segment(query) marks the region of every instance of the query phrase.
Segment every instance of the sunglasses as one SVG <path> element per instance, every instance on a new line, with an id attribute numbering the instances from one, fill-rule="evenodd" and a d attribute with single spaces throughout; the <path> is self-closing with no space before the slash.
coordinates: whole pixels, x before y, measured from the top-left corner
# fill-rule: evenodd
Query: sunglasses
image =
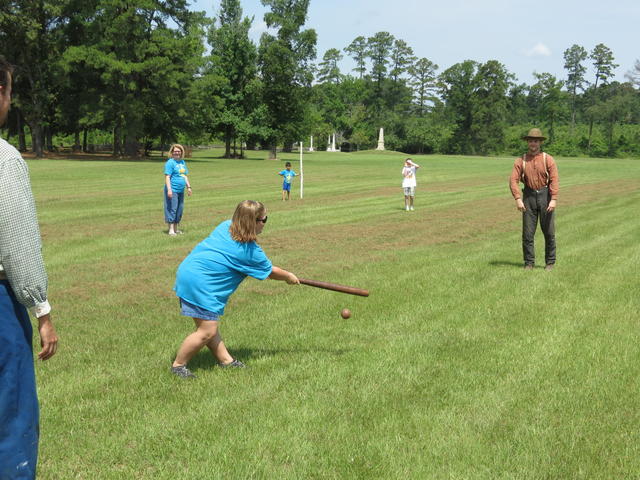
<path id="1" fill-rule="evenodd" d="M 268 219 L 268 216 L 266 216 L 262 219 L 258 219 L 255 221 L 259 222 L 263 222 L 261 223 L 266 224 Z"/>

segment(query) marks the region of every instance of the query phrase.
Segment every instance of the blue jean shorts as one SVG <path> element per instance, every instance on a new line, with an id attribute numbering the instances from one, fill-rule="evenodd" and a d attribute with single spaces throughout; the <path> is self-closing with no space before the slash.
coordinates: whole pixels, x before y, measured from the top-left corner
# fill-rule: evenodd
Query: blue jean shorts
<path id="1" fill-rule="evenodd" d="M 181 314 L 185 316 L 197 318 L 204 320 L 213 321 L 218 321 L 221 317 L 217 314 L 190 303 L 181 298 L 180 297 L 181 310 Z"/>

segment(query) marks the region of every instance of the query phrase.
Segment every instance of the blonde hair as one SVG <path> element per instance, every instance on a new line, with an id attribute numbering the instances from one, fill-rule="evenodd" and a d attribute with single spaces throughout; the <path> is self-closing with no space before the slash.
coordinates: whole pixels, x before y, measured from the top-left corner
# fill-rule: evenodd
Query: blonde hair
<path id="1" fill-rule="evenodd" d="M 183 146 L 179 144 L 175 143 L 177 144 L 172 144 L 170 150 L 169 149 L 170 154 L 172 154 L 174 149 L 177 148 L 181 151 L 181 158 L 184 158 L 185 154 L 185 150 Z"/>
<path id="2" fill-rule="evenodd" d="M 263 217 L 266 211 L 266 207 L 261 202 L 250 200 L 245 200 L 238 204 L 233 215 L 230 230 L 231 237 L 236 241 L 246 243 L 257 240 L 256 228 L 258 219 Z"/>

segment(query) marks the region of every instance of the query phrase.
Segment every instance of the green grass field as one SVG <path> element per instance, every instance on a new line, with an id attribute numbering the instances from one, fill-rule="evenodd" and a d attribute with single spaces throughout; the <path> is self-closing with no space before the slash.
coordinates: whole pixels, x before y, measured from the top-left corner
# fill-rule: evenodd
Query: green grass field
<path id="1" fill-rule="evenodd" d="M 188 163 L 194 196 L 187 198 L 182 237 L 167 237 L 162 214 L 163 161 L 31 160 L 29 164 L 38 206 L 55 323 L 62 341 L 57 356 L 37 366 L 42 428 L 39 474 L 40 479 L 457 479 L 555 479 L 638 478 L 640 467 L 640 337 L 638 328 L 640 252 L 640 160 L 558 159 L 561 187 L 557 219 L 558 264 L 553 272 L 543 271 L 543 235 L 536 236 L 539 265 L 531 272 L 522 271 L 520 217 L 506 185 L 513 158 L 413 156 L 420 165 L 415 212 L 404 212 L 400 173 L 404 156 L 398 153 L 317 153 L 304 155 L 304 200 L 299 199 L 299 178 L 295 179 L 291 202 L 280 202 L 282 160 L 291 160 L 299 171 L 296 154 L 269 161 L 261 151 L 246 160 L 223 160 L 218 152 L 201 152 Z M 184 382 L 168 373 L 179 342 L 193 329 L 191 320 L 181 316 L 172 289 L 177 265 L 219 222 L 230 217 L 237 202 L 249 198 L 266 202 L 270 217 L 260 241 L 273 263 L 304 277 L 358 286 L 372 291 L 368 299 L 267 280 L 247 279 L 231 299 L 220 328 L 230 351 L 249 366 L 243 371 L 220 371 L 205 350 L 190 363 L 199 379 Z M 343 307 L 351 308 L 353 317 L 344 321 L 338 314 Z"/>

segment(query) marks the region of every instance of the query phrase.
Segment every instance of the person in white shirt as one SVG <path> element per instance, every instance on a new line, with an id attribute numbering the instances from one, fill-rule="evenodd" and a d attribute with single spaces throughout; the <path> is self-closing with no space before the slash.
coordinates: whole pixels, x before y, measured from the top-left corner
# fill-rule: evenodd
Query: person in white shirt
<path id="1" fill-rule="evenodd" d="M 407 158 L 403 167 L 402 172 L 403 179 L 402 183 L 402 187 L 404 191 L 405 211 L 414 211 L 414 205 L 415 189 L 417 184 L 416 179 L 416 170 L 421 167 L 409 158 Z"/>

